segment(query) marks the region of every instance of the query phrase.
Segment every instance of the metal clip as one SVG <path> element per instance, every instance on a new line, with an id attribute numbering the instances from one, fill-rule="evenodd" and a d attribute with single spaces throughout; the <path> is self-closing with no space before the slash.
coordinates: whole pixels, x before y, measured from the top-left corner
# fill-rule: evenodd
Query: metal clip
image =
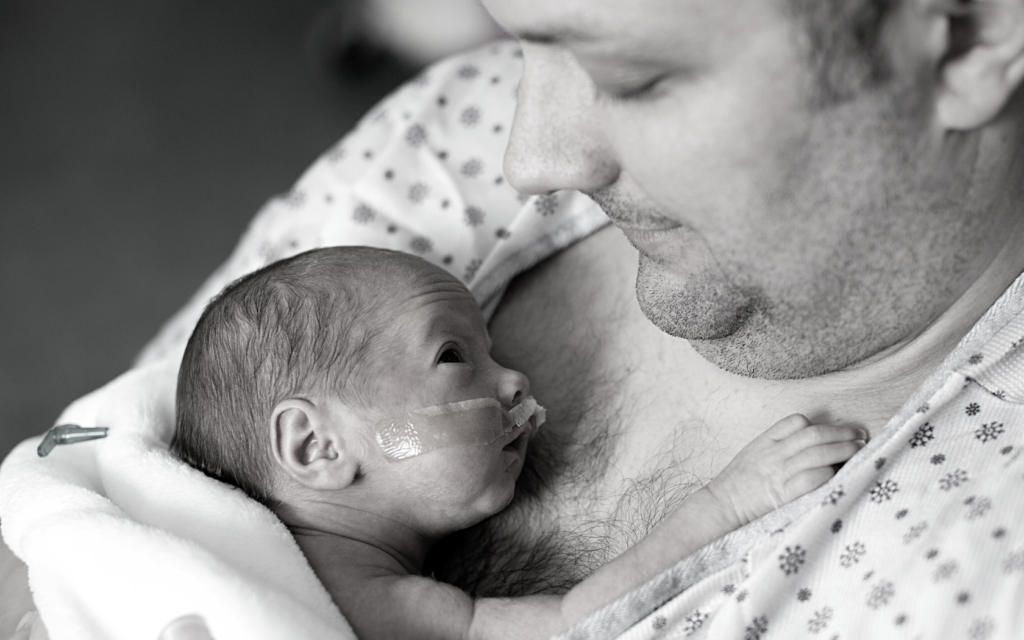
<path id="1" fill-rule="evenodd" d="M 107 437 L 108 427 L 83 427 L 72 424 L 54 426 L 45 435 L 37 450 L 39 457 L 46 457 L 56 445 L 70 444 Z"/>

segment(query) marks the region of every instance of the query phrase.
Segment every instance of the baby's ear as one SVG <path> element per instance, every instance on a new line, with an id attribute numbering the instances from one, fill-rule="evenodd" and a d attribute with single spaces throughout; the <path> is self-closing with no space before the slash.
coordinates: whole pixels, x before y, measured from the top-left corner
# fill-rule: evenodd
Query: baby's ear
<path id="1" fill-rule="evenodd" d="M 276 463 L 287 475 L 300 484 L 313 489 L 324 490 L 344 489 L 353 482 L 358 472 L 361 461 L 356 450 L 348 446 L 342 436 L 342 430 L 331 412 L 326 408 L 304 399 L 287 399 L 275 406 L 270 419 L 272 451 Z"/>

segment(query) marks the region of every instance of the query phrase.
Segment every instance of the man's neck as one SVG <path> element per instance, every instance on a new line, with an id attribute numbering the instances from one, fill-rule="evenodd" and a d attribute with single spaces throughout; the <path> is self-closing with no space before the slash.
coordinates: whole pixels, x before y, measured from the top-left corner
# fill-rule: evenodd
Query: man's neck
<path id="1" fill-rule="evenodd" d="M 1017 223 L 1011 226 L 993 260 L 967 290 L 954 301 L 942 314 L 916 335 L 841 372 L 821 377 L 825 380 L 834 379 L 848 389 L 861 387 L 878 398 L 892 396 L 885 409 L 891 416 L 902 403 L 896 404 L 901 396 L 906 399 L 945 358 L 1009 287 L 1024 271 L 1024 216 L 1018 216 Z"/>

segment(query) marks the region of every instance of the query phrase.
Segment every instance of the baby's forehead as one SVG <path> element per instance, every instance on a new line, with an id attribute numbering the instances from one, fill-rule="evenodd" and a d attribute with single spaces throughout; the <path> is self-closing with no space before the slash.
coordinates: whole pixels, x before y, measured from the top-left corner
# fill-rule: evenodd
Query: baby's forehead
<path id="1" fill-rule="evenodd" d="M 411 330 L 415 327 L 416 333 L 424 332 L 430 335 L 454 331 L 486 334 L 486 327 L 475 299 L 465 287 L 453 279 L 404 284 L 390 290 L 388 302 L 381 310 L 380 321 L 393 323 L 397 326 L 406 326 Z"/>
<path id="2" fill-rule="evenodd" d="M 405 329 L 421 331 L 438 331 L 454 327 L 486 334 L 486 328 L 474 297 L 461 281 L 442 269 L 414 256 L 383 255 L 377 264 L 368 264 L 355 283 L 359 290 L 374 301 L 364 310 L 371 313 L 367 320 L 381 327 L 393 326 L 399 328 L 399 333 L 391 337 L 398 339 L 408 339 L 414 336 L 401 333 Z"/>
<path id="3" fill-rule="evenodd" d="M 376 306 L 393 307 L 408 303 L 423 304 L 449 298 L 472 299 L 472 295 L 463 283 L 450 274 L 428 263 L 421 265 L 415 264 L 399 264 L 395 269 L 368 269 L 360 279 L 359 286 L 383 303 Z"/>
<path id="4" fill-rule="evenodd" d="M 410 290 L 431 285 L 438 282 L 449 282 L 465 290 L 464 285 L 452 274 L 420 257 L 398 252 L 380 250 L 367 254 L 362 262 L 361 277 L 367 284 L 391 287 L 398 290 Z"/>

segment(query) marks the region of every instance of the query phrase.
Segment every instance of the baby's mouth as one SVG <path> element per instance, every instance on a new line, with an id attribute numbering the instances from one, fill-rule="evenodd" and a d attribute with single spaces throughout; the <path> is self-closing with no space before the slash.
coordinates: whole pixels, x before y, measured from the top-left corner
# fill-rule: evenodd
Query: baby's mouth
<path id="1" fill-rule="evenodd" d="M 516 450 L 525 437 L 525 432 L 519 435 L 506 445 L 503 448 L 503 450 L 510 451 Z"/>
<path id="2" fill-rule="evenodd" d="M 516 454 L 519 459 L 525 459 L 527 444 L 530 438 L 537 430 L 540 425 L 544 423 L 546 415 L 545 410 L 537 404 L 532 396 L 526 398 L 518 405 L 505 413 L 505 418 L 511 422 L 511 428 L 505 436 L 511 439 L 502 447 L 503 451 Z"/>
<path id="3" fill-rule="evenodd" d="M 515 438 L 503 447 L 503 451 L 517 454 L 521 457 L 525 455 L 525 451 L 529 436 L 527 429 L 523 428 Z"/>

